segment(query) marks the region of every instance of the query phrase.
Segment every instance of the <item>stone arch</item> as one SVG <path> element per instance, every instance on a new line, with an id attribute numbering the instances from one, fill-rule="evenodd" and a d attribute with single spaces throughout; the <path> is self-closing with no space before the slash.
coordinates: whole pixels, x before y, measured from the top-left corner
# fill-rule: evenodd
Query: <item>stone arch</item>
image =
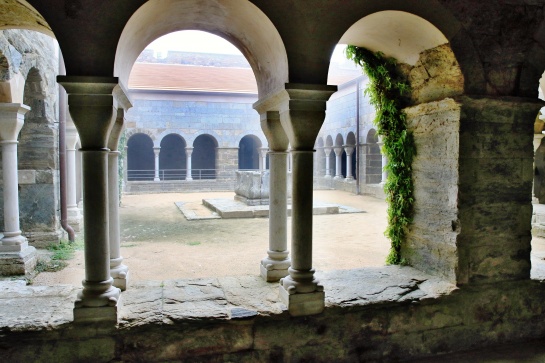
<path id="1" fill-rule="evenodd" d="M 206 135 L 211 136 L 214 140 L 216 144 L 216 147 L 221 146 L 219 145 L 225 146 L 221 141 L 223 140 L 217 132 L 213 130 L 206 129 L 204 130 L 200 130 L 192 135 L 187 137 L 186 139 L 188 147 L 190 145 L 194 145 L 195 140 L 202 135 Z"/>
<path id="2" fill-rule="evenodd" d="M 192 177 L 194 180 L 205 179 L 216 179 L 216 163 L 218 142 L 212 135 L 206 134 L 200 134 L 193 142 L 192 165 Z"/>
<path id="3" fill-rule="evenodd" d="M 184 180 L 186 177 L 186 167 L 187 163 L 186 150 L 186 142 L 183 137 L 176 133 L 171 133 L 161 138 L 160 144 L 159 163 L 160 176 L 161 180 Z"/>
<path id="4" fill-rule="evenodd" d="M 151 137 L 146 133 L 133 132 L 127 135 L 127 181 L 151 181 L 154 177 L 155 162 L 154 149 L 154 143 Z"/>
<path id="5" fill-rule="evenodd" d="M 151 130 L 140 128 L 135 128 L 133 129 L 128 129 L 126 132 L 126 137 L 128 141 L 132 136 L 133 136 L 137 134 L 143 134 L 148 136 L 151 140 L 153 144 L 153 147 L 160 147 L 160 138 L 156 137 L 156 136 Z M 159 143 L 158 141 L 159 138 Z"/>
<path id="6" fill-rule="evenodd" d="M 191 0 L 187 1 L 167 0 L 151 0 L 142 5 L 132 16 L 126 24 L 118 43 L 114 68 L 114 75 L 119 77 L 122 84 L 127 84 L 130 71 L 136 59 L 149 43 L 163 35 L 180 30 L 202 30 L 223 37 L 237 47 L 247 59 L 255 73 L 260 98 L 283 88 L 288 79 L 288 64 L 286 51 L 282 40 L 274 25 L 260 9 L 248 1 L 226 0 Z"/>
<path id="7" fill-rule="evenodd" d="M 249 134 L 242 138 L 239 142 L 238 157 L 238 168 L 242 170 L 255 170 L 259 169 L 260 157 L 260 152 L 259 150 L 262 146 L 261 140 L 257 136 Z"/>
<path id="8" fill-rule="evenodd" d="M 375 129 L 370 129 L 366 136 L 366 166 L 365 164 L 366 177 L 365 184 L 377 184 L 381 182 L 382 166 L 382 160 L 381 156 L 380 147 L 378 143 L 378 135 Z"/>
<path id="9" fill-rule="evenodd" d="M 411 86 L 411 92 L 407 99 L 411 104 L 416 104 L 438 100 L 463 94 L 465 83 L 464 75 L 447 37 L 438 27 L 424 18 L 405 11 L 385 10 L 375 12 L 360 19 L 349 28 L 340 39 L 339 43 L 360 46 L 396 58 L 400 64 L 400 68 L 407 78 Z M 469 88 L 483 88 L 480 81 L 479 85 L 470 85 Z M 476 81 L 473 77 L 470 82 Z"/>

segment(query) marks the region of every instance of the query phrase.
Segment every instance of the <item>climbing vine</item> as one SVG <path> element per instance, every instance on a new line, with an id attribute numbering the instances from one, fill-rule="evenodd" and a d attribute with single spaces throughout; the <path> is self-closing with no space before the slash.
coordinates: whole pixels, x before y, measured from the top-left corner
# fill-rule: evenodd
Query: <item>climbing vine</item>
<path id="1" fill-rule="evenodd" d="M 388 205 L 388 226 L 384 234 L 391 240 L 391 248 L 386 263 L 391 264 L 404 264 L 400 252 L 402 242 L 405 240 L 408 226 L 412 222 L 414 198 L 413 194 L 412 165 L 413 158 L 416 154 L 416 149 L 412 133 L 406 129 L 406 116 L 402 109 L 403 105 L 403 95 L 409 92 L 410 88 L 408 83 L 396 68 L 396 59 L 386 57 L 380 52 L 376 53 L 356 46 L 348 46 L 346 50 L 346 56 L 360 66 L 368 76 L 370 81 L 365 93 L 370 99 L 370 103 L 376 108 L 376 116 L 374 122 L 383 142 L 382 151 L 389 160 L 385 168 L 388 176 L 384 188 Z"/>

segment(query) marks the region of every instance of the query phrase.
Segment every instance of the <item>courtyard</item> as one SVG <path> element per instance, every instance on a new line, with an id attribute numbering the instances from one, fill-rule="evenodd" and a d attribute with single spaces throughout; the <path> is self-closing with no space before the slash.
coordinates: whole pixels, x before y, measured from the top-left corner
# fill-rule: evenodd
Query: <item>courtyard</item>
<path id="1" fill-rule="evenodd" d="M 232 192 L 209 192 L 205 193 L 175 193 L 128 195 L 122 197 L 120 212 L 121 234 L 121 251 L 125 263 L 129 268 L 129 283 L 147 280 L 162 280 L 189 278 L 259 275 L 259 261 L 265 257 L 268 246 L 268 218 L 187 220 L 174 203 L 183 201 L 198 213 L 204 215 L 212 213 L 201 205 L 202 198 L 222 198 L 231 199 L 236 195 Z M 383 266 L 389 249 L 389 242 L 383 234 L 386 227 L 386 202 L 377 198 L 333 190 L 314 191 L 314 200 L 329 203 L 335 203 L 363 210 L 363 213 L 354 213 L 314 216 L 313 230 L 314 238 L 313 260 L 316 271 L 325 271 Z M 66 268 L 58 272 L 43 272 L 34 278 L 33 285 L 71 284 L 79 287 L 84 276 L 83 250 L 78 250 Z"/>

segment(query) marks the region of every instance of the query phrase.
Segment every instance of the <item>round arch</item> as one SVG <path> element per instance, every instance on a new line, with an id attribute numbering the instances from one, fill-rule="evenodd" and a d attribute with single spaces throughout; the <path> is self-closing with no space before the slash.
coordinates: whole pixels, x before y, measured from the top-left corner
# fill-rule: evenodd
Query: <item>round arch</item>
<path id="1" fill-rule="evenodd" d="M 256 135 L 248 134 L 241 139 L 239 143 L 238 156 L 238 168 L 242 170 L 255 170 L 259 169 L 260 155 L 259 148 L 263 147 L 261 141 Z"/>
<path id="2" fill-rule="evenodd" d="M 184 180 L 186 177 L 186 167 L 187 163 L 186 150 L 186 142 L 183 137 L 176 133 L 171 133 L 161 138 L 160 144 L 159 165 L 161 180 Z"/>
<path id="3" fill-rule="evenodd" d="M 154 145 L 152 138 L 148 135 L 144 133 L 134 133 L 127 136 L 127 181 L 149 181 L 154 179 L 155 158 L 153 149 Z"/>
<path id="4" fill-rule="evenodd" d="M 149 43 L 163 35 L 176 31 L 185 30 L 202 30 L 222 37 L 237 47 L 247 59 L 255 73 L 260 98 L 283 88 L 288 79 L 288 64 L 286 51 L 282 40 L 274 25 L 264 13 L 249 1 L 225 0 L 190 0 L 186 1 L 168 0 L 150 0 L 140 7 L 128 21 L 121 35 L 116 52 L 114 68 L 114 75 L 119 77 L 121 82 L 126 85 L 132 66 L 139 55 Z"/>
<path id="5" fill-rule="evenodd" d="M 355 133 L 351 131 L 347 133 L 345 145 L 354 147 L 354 149 L 351 155 L 351 161 L 349 166 L 347 161 L 347 163 L 346 167 L 351 169 L 351 173 L 349 174 L 356 179 L 358 177 L 356 172 L 357 166 L 356 168 L 357 163 L 356 150 L 356 140 Z"/>
<path id="6" fill-rule="evenodd" d="M 218 144 L 216 139 L 212 136 L 208 134 L 202 134 L 193 140 L 192 167 L 192 177 L 194 180 L 205 179 L 216 179 L 216 156 Z"/>
<path id="7" fill-rule="evenodd" d="M 460 66 L 447 36 L 437 27 L 432 23 L 424 18 L 409 12 L 394 10 L 384 10 L 375 12 L 367 15 L 357 21 L 349 27 L 339 41 L 339 44 L 353 45 L 366 48 L 376 52 L 381 52 L 387 56 L 395 58 L 406 66 L 399 68 L 405 73 L 411 84 L 410 103 L 415 104 L 439 100 L 463 94 L 466 82 Z M 469 81 L 480 84 L 468 88 L 481 87 L 481 82 L 472 74 Z M 463 50 L 459 53 L 466 54 L 468 50 Z M 422 67 L 428 70 L 422 72 Z"/>

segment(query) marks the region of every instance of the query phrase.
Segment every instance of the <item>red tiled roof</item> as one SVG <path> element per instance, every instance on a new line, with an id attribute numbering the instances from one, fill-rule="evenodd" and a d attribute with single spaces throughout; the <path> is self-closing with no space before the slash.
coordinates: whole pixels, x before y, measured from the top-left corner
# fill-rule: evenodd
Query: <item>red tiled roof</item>
<path id="1" fill-rule="evenodd" d="M 132 89 L 182 90 L 186 91 L 221 92 L 246 93 L 257 93 L 257 84 L 253 72 L 251 68 L 223 68 L 175 64 L 135 63 L 130 74 L 128 87 Z"/>
<path id="2" fill-rule="evenodd" d="M 131 89 L 145 89 L 191 91 L 214 92 L 243 93 L 257 93 L 257 85 L 252 69 L 248 68 L 218 67 L 211 67 L 191 65 L 175 64 L 145 63 L 135 63 L 130 74 L 128 87 Z M 355 78 L 361 74 L 359 71 L 331 68 L 328 83 L 332 85 L 338 85 L 349 81 Z"/>

